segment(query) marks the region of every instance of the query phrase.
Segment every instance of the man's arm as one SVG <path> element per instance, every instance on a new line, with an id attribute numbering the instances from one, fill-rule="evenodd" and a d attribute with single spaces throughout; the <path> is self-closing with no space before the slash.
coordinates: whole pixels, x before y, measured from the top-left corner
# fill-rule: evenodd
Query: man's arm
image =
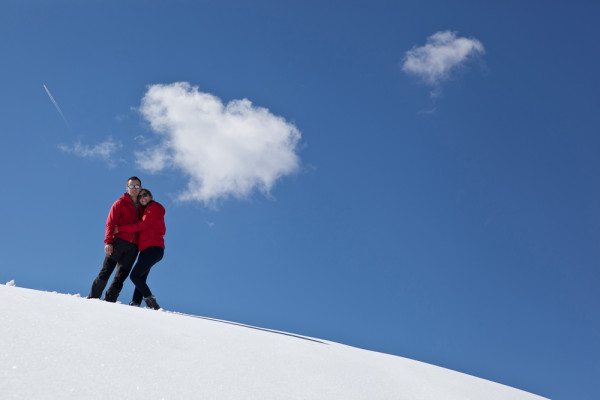
<path id="1" fill-rule="evenodd" d="M 118 209 L 118 201 L 112 205 L 107 218 L 104 244 L 105 242 L 105 252 L 107 255 L 111 255 L 113 251 L 113 248 L 112 244 L 114 240 L 114 231 L 116 226 L 117 226 L 119 214 Z"/>

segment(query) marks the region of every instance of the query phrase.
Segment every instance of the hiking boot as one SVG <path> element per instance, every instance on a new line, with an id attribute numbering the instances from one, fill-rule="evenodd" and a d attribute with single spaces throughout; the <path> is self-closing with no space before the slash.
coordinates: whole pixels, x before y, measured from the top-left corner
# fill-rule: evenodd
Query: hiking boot
<path id="1" fill-rule="evenodd" d="M 122 289 L 123 284 L 118 282 L 113 282 L 110 287 L 106 290 L 104 298 L 105 301 L 109 302 L 116 303 L 118 297 Z"/>
<path id="2" fill-rule="evenodd" d="M 140 307 L 141 305 L 141 303 L 138 303 L 134 301 L 132 301 L 129 303 L 129 307 L 130 306 Z"/>
<path id="3" fill-rule="evenodd" d="M 144 298 L 144 300 L 147 306 L 155 310 L 159 310 L 160 308 L 156 300 L 156 298 L 153 294 L 152 296 Z"/>

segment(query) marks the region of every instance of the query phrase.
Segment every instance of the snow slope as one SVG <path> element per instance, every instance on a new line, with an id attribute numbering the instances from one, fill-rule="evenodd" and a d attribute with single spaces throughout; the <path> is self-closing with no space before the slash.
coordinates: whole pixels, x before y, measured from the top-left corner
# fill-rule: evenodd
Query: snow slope
<path id="1" fill-rule="evenodd" d="M 543 398 L 519 390 L 446 369 L 399 357 L 359 349 L 332 342 L 195 316 L 138 308 L 68 295 L 19 288 L 11 282 L 0 286 L 0 399 L 184 399 L 307 399 L 482 400 L 530 400 Z"/>

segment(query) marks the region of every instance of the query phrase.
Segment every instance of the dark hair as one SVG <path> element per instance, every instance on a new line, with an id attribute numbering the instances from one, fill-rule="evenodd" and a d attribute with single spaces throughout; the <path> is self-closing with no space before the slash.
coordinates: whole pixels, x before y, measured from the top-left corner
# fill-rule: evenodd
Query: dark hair
<path id="1" fill-rule="evenodd" d="M 141 185 L 141 181 L 137 176 L 133 176 L 131 177 L 126 181 L 129 182 L 131 180 L 136 180 L 140 182 L 140 186 Z"/>
<path id="2" fill-rule="evenodd" d="M 148 193 L 150 197 L 154 197 L 153 196 L 150 190 L 146 188 L 142 188 L 140 191 L 139 195 L 138 196 L 142 194 L 143 192 L 147 192 Z"/>

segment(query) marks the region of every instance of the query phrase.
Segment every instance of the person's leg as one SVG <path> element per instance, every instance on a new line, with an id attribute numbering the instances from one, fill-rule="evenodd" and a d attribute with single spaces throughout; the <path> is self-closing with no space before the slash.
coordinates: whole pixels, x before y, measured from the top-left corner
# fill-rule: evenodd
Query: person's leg
<path id="1" fill-rule="evenodd" d="M 132 300 L 130 303 L 130 305 L 140 305 L 143 299 L 143 296 L 140 291 L 136 287 L 133 294 Z"/>
<path id="2" fill-rule="evenodd" d="M 152 296 L 152 293 L 146 282 L 149 272 L 153 265 L 154 265 L 162 259 L 164 254 L 164 249 L 158 246 L 154 246 L 144 250 L 140 254 L 137 262 L 131 273 L 130 278 L 136 287 L 136 291 L 134 293 L 134 297 L 133 301 L 137 303 L 141 302 L 140 295 L 145 298 Z"/>
<path id="3" fill-rule="evenodd" d="M 100 272 L 93 282 L 90 292 L 87 298 L 100 298 L 109 279 L 116 266 L 117 262 L 108 256 L 106 256 L 104 260 L 103 265 Z"/>
<path id="4" fill-rule="evenodd" d="M 104 300 L 115 303 L 122 289 L 123 284 L 129 275 L 138 253 L 137 250 L 137 246 L 128 242 L 124 242 L 125 249 L 122 253 L 117 265 L 117 270 L 109 288 L 107 289 Z"/>

